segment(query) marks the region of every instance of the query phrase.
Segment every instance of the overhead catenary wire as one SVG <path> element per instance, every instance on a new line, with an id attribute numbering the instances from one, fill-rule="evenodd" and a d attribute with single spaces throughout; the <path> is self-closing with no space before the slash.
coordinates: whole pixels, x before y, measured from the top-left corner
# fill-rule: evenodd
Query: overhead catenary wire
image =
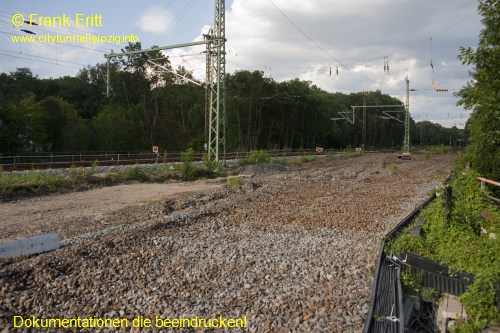
<path id="1" fill-rule="evenodd" d="M 58 63 L 56 59 L 51 59 L 57 62 L 55 63 L 51 62 L 42 60 L 32 59 L 19 56 L 15 55 L 2 53 L 0 51 L 0 55 L 3 56 L 11 57 L 16 58 L 28 60 L 38 62 L 50 64 L 60 66 L 77 69 L 82 69 L 79 67 L 71 66 Z M 81 65 L 84 66 L 86 65 Z"/>
<path id="2" fill-rule="evenodd" d="M 0 51 L 26 56 L 31 57 L 49 60 L 54 60 L 52 61 L 67 63 L 76 65 L 83 66 L 85 67 L 86 65 L 80 63 L 62 60 L 57 59 L 53 58 L 36 55 L 12 51 L 10 50 L 0 49 Z"/>

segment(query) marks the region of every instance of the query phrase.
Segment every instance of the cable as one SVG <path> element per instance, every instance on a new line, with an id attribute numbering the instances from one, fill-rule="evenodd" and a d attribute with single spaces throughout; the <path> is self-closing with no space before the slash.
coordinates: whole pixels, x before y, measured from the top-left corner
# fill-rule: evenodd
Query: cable
<path id="1" fill-rule="evenodd" d="M 84 64 L 68 61 L 60 60 L 52 58 L 40 56 L 28 54 L 18 52 L 2 49 L 0 49 L 0 51 L 12 53 L 16 54 L 20 54 L 22 55 L 31 57 L 44 59 L 58 61 L 56 62 L 61 62 L 73 64 L 83 66 L 85 67 L 87 65 L 82 65 Z"/>
<path id="2" fill-rule="evenodd" d="M 8 54 L 0 53 L 0 55 L 17 58 L 22 59 L 39 62 L 50 64 L 54 65 L 67 67 L 76 69 L 80 69 L 82 68 L 66 65 L 61 64 L 57 63 L 54 63 L 46 61 L 33 59 L 27 58 L 22 57 Z M 55 59 L 54 59 L 52 60 L 59 61 Z M 82 66 L 84 66 L 83 64 Z"/>
<path id="3" fill-rule="evenodd" d="M 271 0 L 267 0 L 280 12 L 280 14 L 288 20 L 290 24 L 291 24 L 300 32 L 311 42 L 320 50 L 331 59 L 332 59 L 340 65 L 343 66 L 342 62 L 331 55 L 318 44 L 311 38 L 296 24 Z M 345 67 L 349 69 L 351 69 L 346 66 Z"/>
<path id="4" fill-rule="evenodd" d="M 157 15 L 161 13 L 164 13 L 168 12 L 168 7 L 169 7 L 174 4 L 177 0 L 169 0 L 171 1 L 167 4 L 164 4 L 160 6 Z M 135 27 L 130 34 L 136 33 L 137 31 L 142 29 L 147 22 L 148 21 L 144 21 L 143 23 Z M 164 8 L 163 10 L 161 9 Z"/>
<path id="5" fill-rule="evenodd" d="M 155 43 L 156 44 L 158 44 L 175 26 L 191 9 L 194 5 L 196 0 L 189 0 L 184 8 L 182 9 L 178 19 L 175 19 L 159 37 Z"/>
<path id="6" fill-rule="evenodd" d="M 300 32 L 311 42 L 328 57 L 338 63 L 340 66 L 345 68 L 352 72 L 353 74 L 358 76 L 366 80 L 376 83 L 378 83 L 378 82 L 371 79 L 353 71 L 350 67 L 344 64 L 329 53 L 324 49 L 304 32 L 300 27 L 296 24 L 271 0 L 268 0 L 280 13 L 283 16 Z"/>

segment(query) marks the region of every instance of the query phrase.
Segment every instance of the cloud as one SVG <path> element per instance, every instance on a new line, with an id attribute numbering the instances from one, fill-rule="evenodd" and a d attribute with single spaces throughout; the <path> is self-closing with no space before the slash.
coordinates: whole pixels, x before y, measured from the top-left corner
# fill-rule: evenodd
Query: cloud
<path id="1" fill-rule="evenodd" d="M 457 99 L 451 94 L 466 83 L 469 69 L 457 60 L 459 46 L 475 46 L 480 28 L 480 19 L 476 13 L 477 3 L 466 0 L 421 1 L 399 0 L 364 0 L 350 1 L 312 0 L 308 1 L 294 0 L 258 0 L 254 1 L 234 0 L 226 15 L 227 49 L 231 51 L 227 56 L 229 72 L 240 69 L 261 70 L 267 75 L 278 81 L 296 77 L 310 81 L 328 91 L 352 92 L 378 89 L 404 101 L 406 91 L 405 76 L 410 77 L 410 88 L 420 90 L 410 96 L 411 111 L 418 115 L 427 114 L 442 123 L 465 123 L 459 116 L 465 112 L 456 105 Z M 437 98 L 431 84 L 434 79 L 441 88 L 449 88 L 450 92 Z M 390 72 L 384 71 L 384 56 L 388 57 Z M 417 95 L 434 102 L 421 103 Z M 452 113 L 448 119 L 448 110 L 456 110 Z M 431 59 L 434 67 L 434 74 L 430 65 Z M 334 74 L 330 76 L 330 66 Z M 340 72 L 336 76 L 337 66 Z"/>
<path id="2" fill-rule="evenodd" d="M 167 9 L 159 7 L 150 7 L 143 12 L 140 17 L 136 25 L 142 32 L 163 33 L 175 20 L 174 15 Z"/>

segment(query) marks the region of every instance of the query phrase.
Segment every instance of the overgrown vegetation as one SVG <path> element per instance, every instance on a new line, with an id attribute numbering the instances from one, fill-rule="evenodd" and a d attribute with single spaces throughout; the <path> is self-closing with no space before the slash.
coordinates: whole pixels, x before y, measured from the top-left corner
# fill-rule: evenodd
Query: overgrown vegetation
<path id="1" fill-rule="evenodd" d="M 263 150 L 254 150 L 252 151 L 251 151 L 248 157 L 240 159 L 239 161 L 239 165 L 243 166 L 245 165 L 249 165 L 265 163 L 269 163 L 270 161 L 270 157 L 267 151 Z"/>
<path id="2" fill-rule="evenodd" d="M 451 184 L 452 194 L 451 199 L 443 194 L 444 190 L 438 192 L 439 197 L 425 209 L 421 212 L 421 217 L 426 218 L 423 227 L 423 235 L 419 237 L 412 236 L 409 232 L 414 226 L 408 227 L 406 231 L 386 247 L 387 253 L 396 253 L 400 251 L 413 252 L 449 266 L 452 271 L 469 273 L 475 276 L 474 282 L 460 298 L 469 314 L 470 320 L 455 328 L 453 332 L 475 332 L 485 327 L 489 322 L 500 321 L 500 314 L 495 305 L 496 293 L 493 285 L 495 281 L 500 282 L 500 219 L 500 213 L 498 209 L 487 197 L 488 192 L 480 189 L 480 185 L 477 179 L 478 174 L 474 170 L 470 169 L 464 171 L 456 166 L 455 178 Z M 406 288 L 419 289 L 417 279 L 405 279 Z M 462 159 L 458 158 L 456 163 L 461 163 Z"/>
<path id="3" fill-rule="evenodd" d="M 472 67 L 472 80 L 455 95 L 460 98 L 459 103 L 465 108 L 473 111 L 466 127 L 470 133 L 471 145 L 469 151 L 470 159 L 473 168 L 479 172 L 484 177 L 500 181 L 500 113 L 499 109 L 500 101 L 500 70 L 500 39 L 498 35 L 500 28 L 500 2 L 496 0 L 479 0 L 478 12 L 482 17 L 483 28 L 479 35 L 479 42 L 476 48 L 461 48 L 459 58 L 463 63 Z"/>
<path id="4" fill-rule="evenodd" d="M 6 196 L 18 191 L 29 193 L 49 192 L 53 192 L 63 185 L 65 178 L 61 176 L 53 175 L 45 175 L 34 171 L 21 174 L 11 174 L 3 172 L 0 173 L 0 196 Z"/>
<path id="5" fill-rule="evenodd" d="M 194 155 L 194 151 L 192 148 L 188 148 L 185 152 L 181 154 L 182 164 L 180 165 L 180 169 L 182 173 L 182 178 L 186 181 L 190 181 L 194 179 L 195 177 L 195 167 L 193 164 Z"/>
<path id="6" fill-rule="evenodd" d="M 160 164 L 153 166 L 146 167 L 136 165 L 127 167 L 103 174 L 97 174 L 98 166 L 96 162 L 89 168 L 79 167 L 73 166 L 69 168 L 67 176 L 57 175 L 53 175 L 47 172 L 42 172 L 34 170 L 22 173 L 9 173 L 0 171 L 0 196 L 7 197 L 19 195 L 41 194 L 55 192 L 61 192 L 95 186 L 103 186 L 136 181 L 139 182 L 164 182 L 170 180 L 181 180 L 189 181 L 202 178 L 210 178 L 218 175 L 217 164 L 207 160 L 200 166 L 196 166 L 193 162 L 193 150 L 188 148 L 182 155 L 183 162 L 174 166 L 169 164 Z"/>
<path id="7" fill-rule="evenodd" d="M 285 165 L 299 165 L 317 160 L 317 156 L 309 155 L 303 155 L 305 156 L 295 157 L 285 157 L 275 158 L 271 161 L 274 163 Z"/>
<path id="8" fill-rule="evenodd" d="M 425 149 L 426 157 L 428 158 L 434 155 L 441 155 L 451 153 L 452 150 L 450 146 L 446 145 L 441 145 L 443 146 L 429 146 Z"/>

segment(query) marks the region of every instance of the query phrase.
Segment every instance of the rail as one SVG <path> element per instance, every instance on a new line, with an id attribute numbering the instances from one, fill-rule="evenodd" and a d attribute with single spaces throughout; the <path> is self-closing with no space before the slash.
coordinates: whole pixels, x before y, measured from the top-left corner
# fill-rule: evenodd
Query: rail
<path id="1" fill-rule="evenodd" d="M 477 177 L 477 178 L 481 183 L 481 189 L 486 189 L 486 184 L 488 184 L 496 186 L 500 186 L 500 182 L 495 181 L 481 177 Z M 500 203 L 500 199 L 495 197 L 491 196 L 488 195 L 488 198 L 496 202 L 496 203 Z"/>
<path id="2" fill-rule="evenodd" d="M 156 153 L 143 151 L 141 152 L 84 152 L 75 154 L 67 153 L 41 153 L 19 154 L 4 154 L 0 153 L 0 167 L 5 171 L 9 171 L 33 169 L 62 168 L 67 168 L 71 166 L 87 166 L 98 165 L 102 166 L 136 164 L 149 164 L 163 162 L 178 162 L 182 161 L 182 152 L 164 152 Z M 318 155 L 315 149 L 300 149 L 290 150 L 268 150 L 269 157 L 287 157 L 307 155 Z M 238 151 L 226 153 L 226 159 L 231 160 L 249 157 L 250 152 L 246 151 Z M 326 149 L 320 154 L 339 154 L 347 152 L 351 152 L 351 150 L 340 150 Z M 203 161 L 204 152 L 196 152 L 194 155 L 194 161 Z M 379 151 L 366 151 L 366 153 L 373 153 Z"/>
<path id="3" fill-rule="evenodd" d="M 150 164 L 160 162 L 178 162 L 182 160 L 182 152 L 165 152 L 161 153 L 143 152 L 86 152 L 77 154 L 59 153 L 43 153 L 21 154 L 0 154 L 0 165 L 5 171 L 16 170 L 53 168 L 63 168 L 71 166 L 90 166 L 94 164 L 101 165 Z M 315 150 L 271 150 L 267 152 L 271 157 L 284 156 L 298 156 L 306 154 L 316 154 Z M 232 152 L 226 154 L 226 159 L 236 159 L 248 157 L 249 152 Z M 204 153 L 198 152 L 194 154 L 194 161 L 202 161 Z"/>

